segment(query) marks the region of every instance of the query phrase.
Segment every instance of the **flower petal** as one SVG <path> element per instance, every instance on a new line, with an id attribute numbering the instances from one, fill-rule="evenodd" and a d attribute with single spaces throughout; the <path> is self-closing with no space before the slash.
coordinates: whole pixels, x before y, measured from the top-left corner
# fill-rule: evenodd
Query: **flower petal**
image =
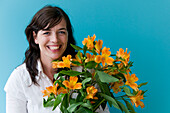
<path id="1" fill-rule="evenodd" d="M 82 87 L 82 83 L 76 83 L 76 85 L 72 88 L 75 89 L 81 89 Z"/>
<path id="2" fill-rule="evenodd" d="M 70 87 L 69 83 L 70 82 L 66 80 L 61 83 L 64 85 L 65 85 L 65 87 L 69 88 Z"/>

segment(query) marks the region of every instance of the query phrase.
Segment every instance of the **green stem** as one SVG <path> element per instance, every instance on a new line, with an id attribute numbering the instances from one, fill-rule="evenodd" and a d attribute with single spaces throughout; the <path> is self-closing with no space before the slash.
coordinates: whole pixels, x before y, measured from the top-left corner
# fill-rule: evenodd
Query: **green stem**
<path id="1" fill-rule="evenodd" d="M 95 111 L 98 107 L 99 106 L 106 100 L 104 98 L 94 109 Z"/>

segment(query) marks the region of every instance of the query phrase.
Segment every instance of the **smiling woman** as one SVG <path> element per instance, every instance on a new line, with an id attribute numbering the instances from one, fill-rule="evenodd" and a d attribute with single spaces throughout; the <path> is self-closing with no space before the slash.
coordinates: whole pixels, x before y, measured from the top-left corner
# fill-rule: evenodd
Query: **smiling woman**
<path id="1" fill-rule="evenodd" d="M 66 13 L 59 7 L 46 6 L 38 11 L 34 16 L 32 20 L 25 30 L 26 35 L 29 43 L 29 46 L 25 53 L 25 60 L 22 65 L 21 65 L 14 70 L 8 80 L 5 87 L 6 95 L 6 112 L 9 113 L 50 113 L 53 111 L 49 108 L 43 108 L 43 102 L 41 90 L 45 90 L 45 87 L 50 86 L 53 82 L 53 75 L 60 70 L 53 70 L 51 62 L 54 60 L 59 59 L 63 56 L 65 56 L 69 54 L 73 56 L 77 53 L 75 51 L 70 45 L 71 43 L 75 45 L 75 41 L 73 37 L 72 28 L 70 21 Z M 55 111 L 60 112 L 57 108 Z"/>
<path id="2" fill-rule="evenodd" d="M 56 112 L 57 113 L 61 113 L 59 106 L 53 112 L 51 108 L 44 108 L 43 103 L 43 94 L 42 92 L 45 88 L 53 85 L 54 77 L 53 75 L 59 72 L 59 69 L 53 69 L 51 61 L 56 60 L 60 60 L 64 56 L 70 55 L 74 57 L 76 53 L 74 48 L 71 47 L 71 43 L 75 45 L 75 41 L 73 37 L 72 28 L 70 21 L 66 13 L 59 7 L 46 6 L 38 11 L 34 16 L 30 24 L 26 27 L 25 31 L 29 45 L 29 46 L 25 53 L 25 59 L 22 65 L 21 65 L 14 70 L 8 80 L 5 87 L 6 95 L 6 113 L 52 113 Z M 107 106 L 105 110 L 98 110 L 98 112 L 105 112 L 109 112 Z M 51 88 L 55 90 L 56 86 Z"/>
<path id="3" fill-rule="evenodd" d="M 62 9 L 58 7 L 46 6 L 36 13 L 31 22 L 27 27 L 25 31 L 26 35 L 27 35 L 27 39 L 29 43 L 29 48 L 26 52 L 26 58 L 24 62 L 26 63 L 26 66 L 29 72 L 34 83 L 36 84 L 35 78 L 34 78 L 37 74 L 36 70 L 37 60 L 39 58 L 42 64 L 43 71 L 53 82 L 53 75 L 54 73 L 52 68 L 51 67 L 51 62 L 55 59 L 60 59 L 62 55 L 66 56 L 66 55 L 70 54 L 74 56 L 75 55 L 75 51 L 70 45 L 71 43 L 75 45 L 75 41 L 73 37 L 72 28 L 70 21 L 67 15 Z M 33 67 L 33 68 L 30 67 L 34 66 Z"/>

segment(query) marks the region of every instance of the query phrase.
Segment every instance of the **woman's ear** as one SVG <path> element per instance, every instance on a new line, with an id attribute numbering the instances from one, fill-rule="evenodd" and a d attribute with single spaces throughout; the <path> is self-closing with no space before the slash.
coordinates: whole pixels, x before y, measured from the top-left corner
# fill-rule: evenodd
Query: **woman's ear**
<path id="1" fill-rule="evenodd" d="M 36 35 L 35 31 L 33 31 L 33 35 L 35 44 L 38 44 L 37 37 L 37 33 Z"/>

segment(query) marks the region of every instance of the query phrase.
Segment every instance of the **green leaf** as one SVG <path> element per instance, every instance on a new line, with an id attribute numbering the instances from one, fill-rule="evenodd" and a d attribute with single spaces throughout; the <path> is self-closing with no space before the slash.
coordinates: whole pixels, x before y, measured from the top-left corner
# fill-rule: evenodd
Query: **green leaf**
<path id="1" fill-rule="evenodd" d="M 90 51 L 95 55 L 97 55 L 97 53 L 95 49 L 94 48 L 91 50 L 87 49 Z"/>
<path id="2" fill-rule="evenodd" d="M 100 88 L 101 92 L 107 95 L 111 96 L 110 90 L 108 84 L 106 83 L 101 82 L 98 75 L 96 75 L 95 78 L 96 78 L 96 82 L 97 82 Z"/>
<path id="3" fill-rule="evenodd" d="M 149 90 L 144 90 L 146 91 L 142 91 L 141 95 L 142 95 Z"/>
<path id="4" fill-rule="evenodd" d="M 107 95 L 110 96 L 111 96 L 110 90 L 108 84 L 106 83 L 101 82 L 97 73 L 95 77 L 97 83 L 99 86 L 102 93 Z M 112 104 L 109 100 L 108 102 L 111 107 Z"/>
<path id="5" fill-rule="evenodd" d="M 144 82 L 146 83 L 142 83 L 138 85 L 138 89 L 139 88 L 142 86 L 147 84 L 149 82 Z"/>
<path id="6" fill-rule="evenodd" d="M 76 102 L 82 102 L 84 98 L 84 93 L 85 92 L 81 91 L 83 89 L 80 89 L 81 93 L 82 94 L 79 93 L 76 99 Z"/>
<path id="7" fill-rule="evenodd" d="M 84 50 L 80 47 L 72 44 L 71 45 L 74 49 L 79 51 L 80 50 Z"/>
<path id="8" fill-rule="evenodd" d="M 90 61 L 86 63 L 85 67 L 89 69 L 95 68 L 97 64 L 95 61 Z"/>
<path id="9" fill-rule="evenodd" d="M 80 102 L 72 104 L 67 108 L 68 111 L 72 113 L 73 112 L 74 112 L 79 105 L 83 104 L 83 102 Z"/>
<path id="10" fill-rule="evenodd" d="M 106 73 L 102 71 L 96 71 L 98 76 L 100 77 L 98 78 L 102 81 L 101 82 L 109 83 L 114 82 L 116 82 L 120 80 L 116 78 L 110 75 L 109 75 Z"/>
<path id="11" fill-rule="evenodd" d="M 70 101 L 69 99 L 70 104 L 76 103 L 76 99 L 70 98 Z"/>
<path id="12" fill-rule="evenodd" d="M 124 75 L 121 73 L 119 73 L 114 76 L 120 78 L 120 77 L 123 78 L 123 82 L 126 83 L 126 79 Z"/>
<path id="13" fill-rule="evenodd" d="M 56 80 L 59 75 L 59 73 L 55 74 L 54 75 L 54 79 Z"/>
<path id="14" fill-rule="evenodd" d="M 51 93 L 47 100 L 48 101 L 52 101 L 50 100 L 55 99 L 55 95 L 52 93 Z"/>
<path id="15" fill-rule="evenodd" d="M 82 84 L 85 89 L 85 84 L 90 81 L 91 81 L 91 78 L 87 78 L 83 80 L 82 83 Z"/>
<path id="16" fill-rule="evenodd" d="M 45 101 L 47 100 L 43 99 L 43 106 L 46 107 L 52 107 L 54 105 L 54 101 L 49 100 L 51 101 Z"/>
<path id="17" fill-rule="evenodd" d="M 126 113 L 130 113 L 128 109 L 127 109 L 125 105 L 118 101 L 116 101 L 119 105 L 123 113 L 123 111 Z"/>
<path id="18" fill-rule="evenodd" d="M 80 66 L 82 65 L 80 62 L 76 61 L 71 61 L 72 63 L 77 65 Z"/>
<path id="19" fill-rule="evenodd" d="M 92 111 L 86 108 L 82 107 L 81 107 L 76 111 L 74 112 L 77 113 L 94 113 Z"/>
<path id="20" fill-rule="evenodd" d="M 130 91 L 130 89 L 129 88 L 125 86 L 124 88 L 123 86 L 123 89 L 128 96 L 134 96 Z"/>
<path id="21" fill-rule="evenodd" d="M 82 88 L 78 91 L 80 91 L 82 97 L 86 96 L 85 95 L 84 93 L 86 93 L 82 90 L 84 89 Z"/>
<path id="22" fill-rule="evenodd" d="M 81 105 L 81 106 L 91 109 L 92 109 L 92 105 L 89 103 L 84 103 L 82 104 Z"/>
<path id="23" fill-rule="evenodd" d="M 81 53 L 82 52 L 78 51 L 77 55 L 80 60 L 81 58 Z"/>
<path id="24" fill-rule="evenodd" d="M 126 104 L 126 105 L 128 109 L 129 111 L 130 109 L 130 113 L 136 113 L 131 103 L 130 103 L 126 100 L 122 98 Z"/>
<path id="25" fill-rule="evenodd" d="M 86 45 L 88 44 L 85 44 L 83 48 L 84 55 L 86 55 L 87 47 Z"/>
<path id="26" fill-rule="evenodd" d="M 62 113 L 70 113 L 66 110 L 68 109 L 63 106 L 61 106 L 60 109 Z"/>
<path id="27" fill-rule="evenodd" d="M 53 109 L 54 111 L 56 107 L 61 103 L 62 99 L 63 98 L 65 94 L 59 94 L 56 98 L 54 102 L 54 106 Z"/>
<path id="28" fill-rule="evenodd" d="M 64 80 L 62 76 L 61 75 L 59 79 L 55 81 L 54 85 L 56 85 L 58 83 L 60 87 L 65 87 L 62 83 L 65 79 Z"/>
<path id="29" fill-rule="evenodd" d="M 67 108 L 69 105 L 69 96 L 70 95 L 66 94 L 65 95 L 63 98 L 63 100 L 60 107 L 61 111 L 65 113 L 67 112 Z"/>
<path id="30" fill-rule="evenodd" d="M 49 97 L 47 98 L 47 102 L 44 98 L 43 101 L 44 108 L 45 107 L 52 107 L 54 103 L 55 102 L 51 100 L 55 99 L 55 97 L 53 93 L 51 93 Z"/>
<path id="31" fill-rule="evenodd" d="M 102 93 L 98 93 L 103 97 L 107 100 L 107 101 L 112 103 L 112 104 L 115 108 L 120 109 L 120 108 L 115 99 L 110 96 L 107 95 Z"/>
<path id="32" fill-rule="evenodd" d="M 65 71 L 67 70 L 63 70 L 58 73 L 60 73 L 65 75 L 74 76 L 80 75 L 84 73 L 85 72 L 80 72 L 71 70 Z"/>
<path id="33" fill-rule="evenodd" d="M 86 72 L 85 72 L 81 75 L 84 75 L 85 78 L 92 77 L 92 75 L 87 69 Z"/>

